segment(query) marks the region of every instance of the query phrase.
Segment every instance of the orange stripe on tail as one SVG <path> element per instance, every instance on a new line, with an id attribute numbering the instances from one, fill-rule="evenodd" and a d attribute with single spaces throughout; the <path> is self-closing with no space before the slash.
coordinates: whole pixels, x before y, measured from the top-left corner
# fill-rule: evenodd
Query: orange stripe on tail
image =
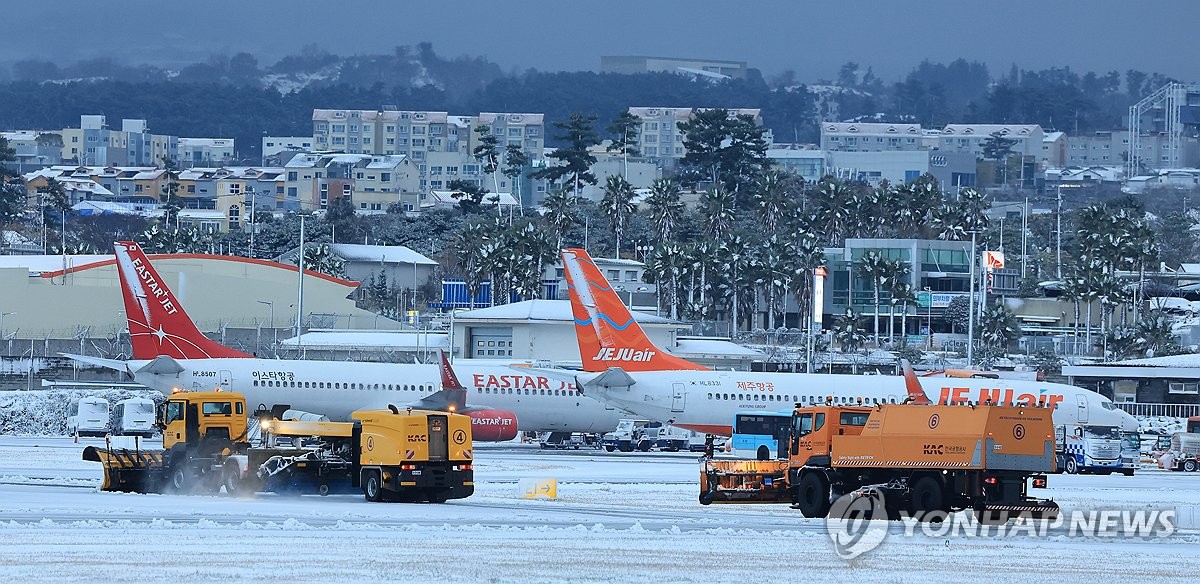
<path id="1" fill-rule="evenodd" d="M 565 249 L 562 254 L 576 332 L 584 370 L 591 372 L 605 371 L 610 367 L 619 367 L 626 371 L 705 370 L 709 369 L 670 354 L 653 345 L 584 249 Z"/>

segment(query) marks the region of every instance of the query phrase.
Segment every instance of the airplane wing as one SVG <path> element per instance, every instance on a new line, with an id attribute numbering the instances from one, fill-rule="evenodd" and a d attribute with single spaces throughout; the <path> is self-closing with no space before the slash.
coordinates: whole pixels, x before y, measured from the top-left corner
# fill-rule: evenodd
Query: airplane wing
<path id="1" fill-rule="evenodd" d="M 130 369 L 129 362 L 121 360 L 100 358 L 66 353 L 59 353 L 60 355 L 71 359 L 78 362 L 123 372 L 132 375 L 133 371 Z"/>

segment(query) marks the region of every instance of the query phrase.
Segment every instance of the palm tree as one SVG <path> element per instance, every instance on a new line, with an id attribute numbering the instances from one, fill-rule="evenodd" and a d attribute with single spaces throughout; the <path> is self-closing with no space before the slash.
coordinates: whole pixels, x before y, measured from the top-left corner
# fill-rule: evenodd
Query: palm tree
<path id="1" fill-rule="evenodd" d="M 891 261 L 879 254 L 878 250 L 868 250 L 860 259 L 855 270 L 857 276 L 870 282 L 873 290 L 874 317 L 874 342 L 876 347 L 880 346 L 879 335 L 879 312 L 881 301 L 881 290 L 894 276 L 893 271 L 894 267 Z"/>
<path id="2" fill-rule="evenodd" d="M 680 245 L 668 242 L 655 247 L 647 265 L 647 270 L 653 277 L 653 281 L 660 293 L 660 304 L 662 300 L 662 290 L 666 289 L 666 300 L 670 308 L 670 316 L 673 320 L 678 318 L 678 309 L 680 302 L 680 279 L 686 271 L 688 266 L 688 260 L 685 250 Z"/>
<path id="3" fill-rule="evenodd" d="M 867 335 L 863 333 L 859 326 L 860 316 L 854 309 L 848 307 L 843 315 L 836 319 L 833 330 L 834 339 L 841 345 L 844 352 L 852 353 L 858 350 L 867 341 Z M 858 368 L 855 364 L 855 373 Z"/>
<path id="4" fill-rule="evenodd" d="M 543 218 L 554 235 L 557 249 L 562 249 L 565 235 L 578 221 L 577 213 L 574 196 L 565 189 L 558 189 L 551 192 L 543 199 L 542 206 L 544 210 Z"/>
<path id="5" fill-rule="evenodd" d="M 889 280 L 885 283 L 889 296 L 889 322 L 888 335 L 890 339 L 894 339 L 894 313 L 897 303 L 904 303 L 904 311 L 902 319 L 902 329 L 904 328 L 907 318 L 907 303 L 910 297 L 916 300 L 912 292 L 912 288 L 907 279 L 911 271 L 909 264 L 900 259 L 889 260 Z M 902 335 L 906 336 L 906 331 L 902 331 Z"/>
<path id="6" fill-rule="evenodd" d="M 810 196 L 814 199 L 813 220 L 812 224 L 824 226 L 825 242 L 832 246 L 839 246 L 845 238 L 851 224 L 856 218 L 854 195 L 853 190 L 837 178 L 826 176 L 816 185 L 815 192 Z"/>
<path id="7" fill-rule="evenodd" d="M 620 175 L 611 175 L 607 177 L 601 206 L 604 213 L 608 218 L 615 237 L 615 252 L 614 257 L 620 258 L 621 238 L 630 216 L 636 212 L 637 206 L 632 202 L 635 195 L 632 185 Z"/>
<path id="8" fill-rule="evenodd" d="M 1014 314 L 1001 304 L 994 304 L 983 311 L 980 316 L 980 323 L 981 339 L 983 343 L 991 348 L 999 351 L 1007 357 L 1007 345 L 1020 336 L 1021 331 L 1019 323 Z"/>
<path id="9" fill-rule="evenodd" d="M 452 247 L 456 264 L 462 274 L 471 304 L 478 295 L 483 279 L 484 274 L 488 273 L 485 264 L 484 249 L 491 238 L 490 230 L 482 223 L 472 223 L 463 227 L 454 238 L 454 243 Z"/>
<path id="10" fill-rule="evenodd" d="M 757 183 L 757 187 L 753 194 L 753 203 L 759 218 L 768 234 L 774 234 L 787 215 L 791 204 L 786 192 L 789 175 L 785 172 L 777 170 L 767 170 Z"/>
<path id="11" fill-rule="evenodd" d="M 685 207 L 681 199 L 681 190 L 677 183 L 669 178 L 654 179 L 650 188 L 650 194 L 644 201 L 650 208 L 650 222 L 659 244 L 674 240 L 676 226 L 685 211 Z"/>
<path id="12" fill-rule="evenodd" d="M 720 240 L 731 228 L 735 215 L 735 199 L 732 193 L 719 186 L 716 186 L 706 192 L 701 198 L 701 206 L 708 223 L 708 233 L 713 240 Z"/>
<path id="13" fill-rule="evenodd" d="M 730 308 L 731 333 L 736 335 L 739 329 L 741 314 L 742 300 L 753 296 L 752 263 L 752 256 L 749 252 L 749 244 L 740 233 L 735 233 L 718 244 L 716 255 L 723 269 L 719 274 L 721 278 L 721 288 Z"/>

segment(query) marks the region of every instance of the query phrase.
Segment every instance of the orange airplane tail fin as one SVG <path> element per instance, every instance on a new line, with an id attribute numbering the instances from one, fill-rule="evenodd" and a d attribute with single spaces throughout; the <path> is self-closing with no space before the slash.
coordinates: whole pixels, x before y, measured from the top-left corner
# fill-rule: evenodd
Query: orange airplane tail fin
<path id="1" fill-rule="evenodd" d="M 575 327 L 584 370 L 591 372 L 604 371 L 611 367 L 619 367 L 627 371 L 704 370 L 708 368 L 667 353 L 653 344 L 618 297 L 586 251 L 581 249 L 565 249 L 562 254 Z"/>

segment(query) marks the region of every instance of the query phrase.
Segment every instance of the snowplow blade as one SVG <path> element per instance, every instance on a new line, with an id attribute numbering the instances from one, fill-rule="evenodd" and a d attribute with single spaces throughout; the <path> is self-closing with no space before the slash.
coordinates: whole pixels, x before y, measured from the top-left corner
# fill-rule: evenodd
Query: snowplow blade
<path id="1" fill-rule="evenodd" d="M 131 492 L 143 493 L 160 492 L 163 482 L 163 450 L 108 449 L 89 446 L 83 450 L 82 460 L 101 463 L 103 471 L 102 491 Z"/>
<path id="2" fill-rule="evenodd" d="M 738 502 L 787 503 L 790 499 L 786 478 L 788 467 L 787 460 L 770 461 L 735 460 L 723 461 L 706 460 L 701 468 L 699 503 L 706 505 L 713 503 Z"/>

